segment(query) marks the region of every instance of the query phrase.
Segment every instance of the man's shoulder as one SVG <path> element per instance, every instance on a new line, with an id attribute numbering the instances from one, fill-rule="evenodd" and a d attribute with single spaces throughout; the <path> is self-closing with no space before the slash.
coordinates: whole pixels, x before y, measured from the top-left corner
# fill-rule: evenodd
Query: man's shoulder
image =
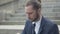
<path id="1" fill-rule="evenodd" d="M 26 20 L 26 23 L 30 23 L 31 21 L 30 20 Z"/>
<path id="2" fill-rule="evenodd" d="M 58 24 L 56 24 L 52 21 L 48 19 L 45 19 L 46 23 L 44 24 L 48 27 L 52 27 L 56 25 Z"/>
<path id="3" fill-rule="evenodd" d="M 31 25 L 31 21 L 27 20 L 26 21 L 25 25 L 28 25 L 26 26 Z"/>
<path id="4" fill-rule="evenodd" d="M 45 26 L 44 24 L 43 30 L 46 32 L 51 33 L 51 32 L 55 34 L 55 33 L 58 34 L 58 28 L 57 24 L 56 24 L 52 21 L 48 19 L 45 19 L 44 22 Z"/>

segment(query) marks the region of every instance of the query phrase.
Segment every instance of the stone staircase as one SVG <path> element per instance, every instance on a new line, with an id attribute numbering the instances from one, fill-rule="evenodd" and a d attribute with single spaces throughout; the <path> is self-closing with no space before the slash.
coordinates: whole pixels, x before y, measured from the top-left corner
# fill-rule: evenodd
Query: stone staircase
<path id="1" fill-rule="evenodd" d="M 3 25 L 1 24 L 8 25 L 24 25 L 25 23 L 26 18 L 25 14 L 24 7 L 26 1 L 24 0 L 18 0 L 20 1 L 14 2 L 15 7 L 14 5 L 13 9 L 15 10 L 15 13 L 9 16 L 8 14 L 7 17 L 4 21 L 3 19 L 3 22 L 0 24 Z M 42 12 L 43 16 L 53 21 L 57 24 L 60 24 L 60 4 L 59 6 L 60 2 L 57 1 L 59 0 L 55 1 L 57 0 L 52 1 L 52 0 L 49 1 L 45 0 L 47 1 L 42 0 Z M 16 3 L 16 6 L 15 4 Z M 7 5 L 8 5 L 8 4 L 7 3 Z"/>
<path id="2" fill-rule="evenodd" d="M 10 17 L 9 14 L 6 14 L 6 18 L 3 19 L 1 25 L 3 24 L 4 25 L 24 25 L 25 24 L 26 16 L 25 18 L 24 6 L 25 3 L 23 2 L 26 0 L 21 1 L 23 0 L 18 0 L 20 1 L 13 3 L 15 4 L 16 3 L 18 4 L 14 7 L 13 7 L 15 11 L 14 14 L 10 14 Z M 18 8 L 18 9 L 17 10 L 17 8 Z"/>
<path id="3" fill-rule="evenodd" d="M 9 7 L 11 5 L 13 6 L 11 7 L 10 8 L 11 10 L 12 8 L 13 7 L 13 9 L 14 13 L 8 14 L 5 15 L 3 20 L 2 21 L 1 26 L 2 24 L 5 25 L 24 25 L 25 23 L 26 18 L 25 14 L 24 7 L 26 1 L 24 0 L 15 0 L 15 1 L 9 4 L 6 4 L 7 6 L 3 5 L 6 6 L 4 8 Z M 60 4 L 59 6 L 60 2 L 57 2 L 60 0 L 55 1 L 57 0 L 52 0 L 54 1 L 51 0 L 47 1 L 49 0 L 44 0 L 46 1 L 42 0 L 42 12 L 43 16 L 48 18 L 55 22 L 55 23 L 59 24 L 60 20 Z M 6 12 L 11 11 L 7 9 L 9 9 L 9 8 L 6 9 L 9 11 Z M 4 6 L 1 7 L 2 9 L 3 7 Z"/>

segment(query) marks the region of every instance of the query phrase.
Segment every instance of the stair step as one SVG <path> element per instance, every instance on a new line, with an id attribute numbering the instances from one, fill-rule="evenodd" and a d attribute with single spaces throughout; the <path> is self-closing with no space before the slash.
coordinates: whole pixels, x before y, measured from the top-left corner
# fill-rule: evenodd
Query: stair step
<path id="1" fill-rule="evenodd" d="M 45 12 L 42 12 L 43 14 L 48 13 L 49 14 L 54 13 L 52 14 L 60 13 L 60 12 L 52 12 L 54 11 L 50 12 L 49 11 Z"/>
<path id="2" fill-rule="evenodd" d="M 25 17 L 27 15 L 23 14 L 25 15 L 19 14 L 21 15 L 14 15 L 14 17 Z"/>
<path id="3" fill-rule="evenodd" d="M 24 25 L 25 23 L 25 21 L 7 21 L 0 23 L 0 25 Z"/>
<path id="4" fill-rule="evenodd" d="M 17 17 L 10 17 L 6 18 L 8 22 L 8 20 L 25 20 L 26 20 L 26 19 L 25 15 L 24 17 L 19 16 L 21 17 L 15 16 Z"/>
<path id="5" fill-rule="evenodd" d="M 1 25 L 3 24 L 4 25 L 24 25 L 25 23 L 25 21 L 19 21 L 21 22 L 15 21 L 5 21 L 7 22 L 2 22 Z M 53 22 L 60 25 L 60 20 L 52 20 Z"/>
<path id="6" fill-rule="evenodd" d="M 0 34 L 21 34 L 22 32 L 22 30 L 12 29 L 0 29 Z"/>
<path id="7" fill-rule="evenodd" d="M 52 20 L 60 20 L 60 17 L 48 16 L 44 16 L 44 17 L 49 19 Z"/>
<path id="8" fill-rule="evenodd" d="M 20 15 L 25 15 L 25 13 L 17 13 L 13 15 L 19 16 Z"/>
<path id="9" fill-rule="evenodd" d="M 25 13 L 25 10 L 23 9 L 19 9 L 21 10 L 16 10 L 16 13 Z"/>

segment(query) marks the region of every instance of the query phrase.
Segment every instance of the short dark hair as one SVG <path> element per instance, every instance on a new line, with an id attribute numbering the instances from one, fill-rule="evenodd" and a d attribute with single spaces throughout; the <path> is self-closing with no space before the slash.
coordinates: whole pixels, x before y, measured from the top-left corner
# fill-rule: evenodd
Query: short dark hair
<path id="1" fill-rule="evenodd" d="M 28 6 L 32 5 L 34 10 L 35 8 L 36 10 L 40 8 L 41 8 L 41 2 L 39 3 L 36 1 L 31 0 L 27 2 L 26 5 L 27 6 Z"/>

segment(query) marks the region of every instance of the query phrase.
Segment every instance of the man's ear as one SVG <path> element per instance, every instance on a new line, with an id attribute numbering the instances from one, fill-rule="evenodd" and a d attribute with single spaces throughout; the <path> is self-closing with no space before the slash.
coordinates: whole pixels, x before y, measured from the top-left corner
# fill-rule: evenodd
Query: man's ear
<path id="1" fill-rule="evenodd" d="M 41 9 L 39 7 L 38 11 L 38 14 L 41 14 Z"/>

